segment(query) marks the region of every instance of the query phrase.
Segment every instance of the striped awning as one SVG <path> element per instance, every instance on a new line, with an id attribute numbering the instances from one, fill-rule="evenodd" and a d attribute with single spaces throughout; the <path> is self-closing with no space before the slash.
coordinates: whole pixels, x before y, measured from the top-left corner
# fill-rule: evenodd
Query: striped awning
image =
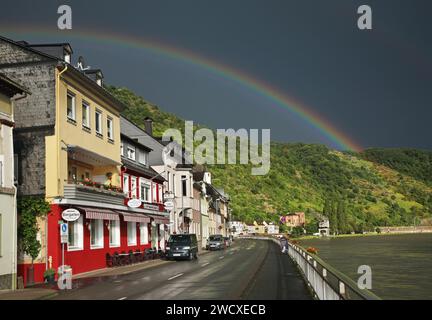
<path id="1" fill-rule="evenodd" d="M 169 224 L 170 222 L 170 221 L 169 217 L 159 216 L 153 215 L 149 215 L 149 217 L 153 218 L 154 222 L 157 224 Z"/>
<path id="2" fill-rule="evenodd" d="M 124 221 L 129 222 L 148 223 L 150 223 L 150 217 L 147 216 L 142 214 L 133 213 L 121 211 L 115 211 L 117 212 L 122 215 L 123 215 L 124 219 Z"/>
<path id="3" fill-rule="evenodd" d="M 87 219 L 111 220 L 115 220 L 118 221 L 119 217 L 118 213 L 108 209 L 97 208 L 87 207 L 77 207 L 80 209 L 84 211 Z"/>

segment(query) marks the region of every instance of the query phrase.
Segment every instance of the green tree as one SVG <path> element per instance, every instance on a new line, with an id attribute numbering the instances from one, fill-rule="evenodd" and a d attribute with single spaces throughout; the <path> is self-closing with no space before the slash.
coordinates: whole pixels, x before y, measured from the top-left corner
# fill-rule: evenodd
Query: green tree
<path id="1" fill-rule="evenodd" d="M 36 218 L 45 216 L 50 210 L 49 204 L 41 197 L 24 197 L 18 199 L 18 213 L 19 217 L 18 230 L 18 241 L 20 249 L 32 258 L 32 267 L 34 262 L 34 261 L 40 253 L 41 245 L 37 238 L 37 234 L 39 230 Z"/>

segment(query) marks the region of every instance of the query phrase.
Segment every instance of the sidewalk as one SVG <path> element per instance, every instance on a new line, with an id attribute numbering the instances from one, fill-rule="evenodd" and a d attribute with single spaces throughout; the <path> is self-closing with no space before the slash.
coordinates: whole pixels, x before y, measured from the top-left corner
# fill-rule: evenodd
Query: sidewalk
<path id="1" fill-rule="evenodd" d="M 58 290 L 46 288 L 25 288 L 27 289 L 13 290 L 15 291 L 9 290 L 0 290 L 0 300 L 39 300 L 48 299 L 52 296 L 56 295 Z"/>

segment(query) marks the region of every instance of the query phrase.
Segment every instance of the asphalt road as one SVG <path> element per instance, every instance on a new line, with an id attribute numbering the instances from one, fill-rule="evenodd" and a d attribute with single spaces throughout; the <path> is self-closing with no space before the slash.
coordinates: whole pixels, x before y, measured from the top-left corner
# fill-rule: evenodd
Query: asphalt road
<path id="1" fill-rule="evenodd" d="M 244 299 L 281 299 L 311 299 L 309 292 L 293 263 L 287 255 L 283 255 L 277 245 L 269 241 L 257 240 L 236 240 L 230 248 L 201 255 L 197 261 L 174 261 L 158 266 L 123 275 L 100 278 L 94 281 L 88 280 L 87 284 L 77 289 L 62 292 L 53 299 L 104 299 L 115 300 L 138 299 L 173 300 L 214 299 L 231 299 L 235 300 Z"/>

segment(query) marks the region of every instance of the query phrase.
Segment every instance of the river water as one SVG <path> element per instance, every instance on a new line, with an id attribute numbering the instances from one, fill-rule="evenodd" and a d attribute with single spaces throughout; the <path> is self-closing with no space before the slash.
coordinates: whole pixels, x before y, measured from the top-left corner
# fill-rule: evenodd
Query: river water
<path id="1" fill-rule="evenodd" d="M 357 272 L 359 265 L 369 265 L 372 270 L 372 292 L 384 299 L 432 299 L 432 233 L 425 234 L 384 235 L 376 236 L 313 239 L 299 241 L 303 247 L 312 246 L 319 250 L 318 256 L 326 262 L 353 279 L 356 283 L 360 276 Z"/>

